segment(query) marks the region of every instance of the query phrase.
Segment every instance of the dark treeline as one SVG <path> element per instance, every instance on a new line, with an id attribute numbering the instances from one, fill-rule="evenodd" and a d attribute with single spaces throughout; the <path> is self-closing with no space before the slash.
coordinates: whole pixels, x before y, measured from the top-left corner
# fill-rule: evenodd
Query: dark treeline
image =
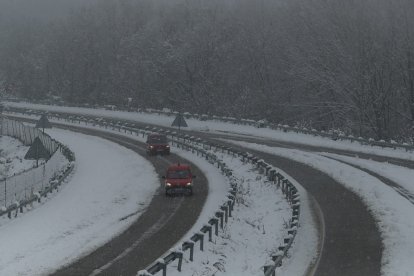
<path id="1" fill-rule="evenodd" d="M 340 128 L 349 133 L 374 137 L 380 139 L 411 138 L 414 115 L 414 2 L 410 0 L 257 0 L 101 0 L 95 5 L 74 10 L 65 18 L 49 21 L 13 19 L 0 19 L 0 89 L 8 93 L 33 99 L 43 99 L 55 94 L 72 103 L 125 104 L 128 97 L 132 97 L 136 106 L 157 108 L 166 107 L 177 110 L 258 119 L 266 118 L 274 122 L 303 125 L 323 129 Z"/>

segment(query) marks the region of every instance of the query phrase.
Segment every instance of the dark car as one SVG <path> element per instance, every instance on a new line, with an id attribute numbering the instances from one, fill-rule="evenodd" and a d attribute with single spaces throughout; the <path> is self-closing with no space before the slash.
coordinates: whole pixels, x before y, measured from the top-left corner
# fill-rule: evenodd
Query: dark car
<path id="1" fill-rule="evenodd" d="M 179 193 L 183 193 L 189 195 L 193 195 L 193 180 L 196 176 L 192 174 L 190 166 L 185 164 L 181 164 L 177 163 L 179 164 L 174 164 L 168 167 L 166 174 L 167 175 L 162 177 L 165 179 L 165 191 L 167 196 L 173 194 Z"/>
<path id="2" fill-rule="evenodd" d="M 168 139 L 167 139 L 166 135 L 155 133 L 148 135 L 146 143 L 147 143 L 147 150 L 146 148 L 147 153 L 151 155 L 162 154 L 166 154 L 166 155 L 170 154 L 170 147 L 168 143 Z"/>

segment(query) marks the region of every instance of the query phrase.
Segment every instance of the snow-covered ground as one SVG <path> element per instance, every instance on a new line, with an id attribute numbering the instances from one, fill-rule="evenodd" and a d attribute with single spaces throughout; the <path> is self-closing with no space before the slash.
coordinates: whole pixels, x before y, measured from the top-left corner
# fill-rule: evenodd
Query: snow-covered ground
<path id="1" fill-rule="evenodd" d="M 410 160 L 414 160 L 414 153 L 405 151 L 400 149 L 395 150 L 391 148 L 372 147 L 355 142 L 343 141 L 335 141 L 331 139 L 291 132 L 286 132 L 264 128 L 259 129 L 252 126 L 238 125 L 210 120 L 206 121 L 202 121 L 193 119 L 186 119 L 189 130 L 202 131 L 208 131 L 214 133 L 233 135 L 235 134 L 266 138 L 282 142 L 288 142 L 307 145 L 347 150 L 364 153 L 405 159 Z M 163 115 L 104 110 L 100 109 L 95 109 L 71 107 L 54 106 L 25 103 L 20 103 L 8 102 L 7 105 L 13 107 L 18 107 L 51 111 L 107 117 L 119 118 L 163 126 L 170 127 L 175 117 L 170 117 Z"/>
<path id="2" fill-rule="evenodd" d="M 62 130 L 49 130 L 49 134 L 54 138 L 66 144 L 75 152 L 77 160 L 76 171 L 69 183 L 65 184 L 60 191 L 42 204 L 14 219 L 0 218 L 0 243 L 3 249 L 0 254 L 0 275 L 42 275 L 52 272 L 60 266 L 68 263 L 93 250 L 127 228 L 147 206 L 159 184 L 157 176 L 154 169 L 149 162 L 131 151 L 106 140 Z M 122 221 L 120 219 L 138 211 L 138 213 Z"/>
<path id="3" fill-rule="evenodd" d="M 230 220 L 229 227 L 215 240 L 215 244 L 207 243 L 205 252 L 195 252 L 195 263 L 184 262 L 183 268 L 186 273 L 213 271 L 218 267 L 228 272 L 237 272 L 237 275 L 259 275 L 263 273 L 261 269 L 264 263 L 283 241 L 287 231 L 284 227 L 290 216 L 290 208 L 284 199 L 283 194 L 272 185 L 261 178 L 256 178 L 257 174 L 249 164 L 242 164 L 239 159 L 221 154 L 220 158 L 224 160 L 234 171 L 236 176 L 240 182 L 243 200 L 238 203 L 234 212 L 234 218 Z M 65 258 L 56 256 L 43 264 L 40 257 L 32 259 L 37 261 L 38 265 L 32 266 L 30 258 L 24 254 L 23 259 L 27 259 L 30 267 L 22 268 L 24 274 L 35 274 L 41 271 L 50 271 L 77 258 L 76 252 L 86 253 L 127 227 L 127 223 L 116 228 L 108 229 L 106 235 L 96 236 L 95 230 L 102 226 L 105 222 L 94 223 L 90 218 L 79 218 L 49 232 L 43 234 L 43 238 L 34 243 L 40 252 L 36 252 L 36 256 L 44 256 L 53 252 L 57 248 Z M 191 236 L 194 232 L 198 232 L 223 202 L 226 193 L 229 188 L 229 182 L 213 165 L 189 152 L 173 148 L 174 152 L 196 164 L 206 175 L 209 181 L 209 193 L 207 201 L 197 222 L 189 232 L 177 245 Z M 294 245 L 295 253 L 282 269 L 286 272 L 293 271 L 290 275 L 297 275 L 304 272 L 313 260 L 317 244 L 317 234 L 309 210 L 304 209 L 301 216 L 302 230 L 299 230 L 302 242 Z M 31 213 L 35 214 L 41 210 L 48 212 L 49 208 L 54 208 L 56 198 L 67 198 L 66 189 L 72 190 L 73 181 L 78 182 L 79 170 L 88 170 L 82 165 L 87 163 L 81 161 L 91 152 L 83 152 L 82 139 L 73 139 L 71 132 L 51 130 L 50 134 L 58 140 L 68 144 L 77 156 L 77 166 L 78 170 L 74 177 L 57 196 L 49 201 L 38 209 L 34 209 Z M 92 172 L 82 172 L 83 177 L 94 179 L 95 172 L 92 168 Z M 68 237 L 60 242 L 46 243 L 46 240 L 56 240 L 56 236 Z M 94 138 L 88 143 L 97 143 L 97 148 L 102 147 L 100 139 Z M 95 159 L 102 160 L 100 156 L 90 157 L 88 163 L 94 163 Z M 82 209 L 83 201 L 78 199 L 75 205 Z M 122 134 L 142 141 L 142 137 L 131 136 L 127 134 Z M 248 247 L 250 254 L 239 254 L 239 252 L 245 252 Z M 91 210 L 88 215 L 91 215 L 98 210 Z M 72 243 L 75 239 L 77 246 L 65 243 Z M 117 216 L 124 217 L 127 211 Z M 72 196 L 81 190 L 71 192 Z M 110 208 L 114 206 L 100 206 L 104 208 Z M 117 220 L 115 214 L 111 221 Z M 91 208 L 87 202 L 85 208 Z M 133 212 L 132 204 L 129 213 Z M 76 134 L 76 138 L 84 136 Z M 79 220 L 83 222 L 79 228 Z M 104 173 L 98 180 L 105 177 Z M 80 160 L 79 152 L 82 152 Z M 21 220 L 24 224 L 24 216 Z M 130 169 L 131 165 L 125 168 Z"/>
<path id="4" fill-rule="evenodd" d="M 11 176 L 18 173 L 31 168 L 35 165 L 35 161 L 31 160 L 25 160 L 24 157 L 30 147 L 25 146 L 18 140 L 8 136 L 0 136 L 0 179 Z"/>
<path id="5" fill-rule="evenodd" d="M 184 275 L 189 273 L 197 275 L 208 275 L 212 272 L 217 271 L 217 267 L 235 275 L 259 275 L 263 273 L 261 269 L 265 262 L 273 252 L 277 251 L 277 247 L 282 244 L 287 232 L 285 225 L 290 218 L 291 210 L 280 190 L 276 190 L 274 186 L 260 178 L 256 178 L 258 174 L 250 164 L 242 164 L 239 159 L 215 152 L 233 171 L 234 176 L 238 179 L 245 202 L 239 202 L 234 211 L 234 217 L 230 221 L 226 230 L 214 242 L 205 244 L 206 252 L 201 252 L 196 249 L 195 262 L 189 262 L 187 253 L 183 266 Z M 173 152 L 189 160 L 198 166 L 209 179 L 209 194 L 202 211 L 197 221 L 191 229 L 176 245 L 178 248 L 183 241 L 187 240 L 205 224 L 223 202 L 230 186 L 228 180 L 220 173 L 218 169 L 203 158 L 184 150 L 173 148 Z M 301 216 L 301 227 L 300 232 L 302 243 L 294 245 L 295 254 L 281 270 L 291 274 L 285 275 L 298 275 L 303 274 L 314 259 L 317 245 L 317 235 L 315 223 L 307 207 L 307 197 L 304 189 L 299 187 L 303 200 L 304 211 Z M 144 142 L 145 138 L 109 130 L 105 130 Z M 250 253 L 242 254 L 236 254 L 240 252 L 246 252 L 247 248 Z M 168 274 L 178 273 L 171 269 Z M 225 272 L 215 275 L 226 275 Z M 225 246 L 232 242 L 231 247 Z M 89 126 L 89 128 L 100 128 Z M 69 125 L 78 125 L 69 123 Z"/>
<path id="6" fill-rule="evenodd" d="M 349 189 L 359 194 L 377 219 L 384 243 L 384 251 L 382 263 L 382 275 L 410 275 L 414 268 L 410 258 L 414 253 L 414 241 L 411 237 L 414 233 L 414 206 L 394 190 L 369 174 L 350 166 L 328 158 L 321 153 L 313 153 L 296 150 L 266 146 L 249 143 L 235 142 L 244 146 L 290 158 L 309 165 L 328 174 Z M 246 135 L 315 146 L 320 146 L 399 158 L 410 160 L 414 160 L 413 153 L 401 150 L 387 149 L 362 145 L 355 143 L 336 141 L 324 138 L 294 133 L 288 133 L 267 129 L 261 129 L 259 134 L 257 128 L 212 121 L 187 120 L 190 129 L 197 130 L 240 135 Z M 75 108 L 68 108 L 20 104 L 16 106 L 100 116 L 114 117 L 170 127 L 173 117 L 144 114 Z M 408 191 L 413 192 L 411 183 L 413 172 L 412 170 L 388 164 L 348 157 L 330 155 L 330 156 L 371 170 L 396 182 Z M 312 224 L 311 218 L 308 224 L 302 224 L 306 219 L 302 213 L 301 222 L 302 226 L 299 231 L 295 245 L 292 250 L 292 257 L 285 261 L 281 269 L 284 275 L 298 275 L 302 269 L 295 270 L 299 260 L 304 259 L 308 261 L 312 259 L 312 254 L 310 250 L 306 251 L 307 247 L 304 242 L 310 240 L 303 233 L 304 226 L 308 225 L 316 238 L 316 231 Z M 207 252 L 200 254 L 203 272 L 212 266 L 204 261 L 214 262 L 215 255 L 211 252 L 219 252 L 226 255 L 225 261 L 228 268 L 241 267 L 243 255 L 236 261 L 229 257 L 234 249 L 230 247 L 224 249 L 219 245 L 223 242 L 229 244 L 228 236 L 222 235 L 217 241 L 216 247 Z M 197 267 L 197 254 L 196 263 L 189 265 L 191 270 Z M 244 266 L 249 273 L 253 271 L 250 266 Z M 315 242 L 310 242 L 310 248 L 315 247 Z M 236 235 L 230 229 L 226 234 Z M 197 231 L 200 227 L 200 223 L 193 230 Z M 249 213 L 241 211 L 242 217 Z"/>
<path id="7" fill-rule="evenodd" d="M 305 152 L 297 150 L 260 145 L 252 143 L 229 141 L 242 146 L 292 159 L 299 162 L 304 163 L 325 173 L 335 179 L 347 188 L 361 196 L 361 197 L 372 212 L 377 221 L 382 237 L 384 248 L 381 271 L 383 275 L 411 275 L 414 270 L 414 264 L 411 258 L 414 254 L 414 240 L 412 237 L 414 233 L 414 205 L 399 194 L 393 189 L 367 173 L 338 161 L 336 161 L 316 153 Z M 378 173 L 398 181 L 401 185 L 410 186 L 412 191 L 412 178 L 413 174 L 412 170 L 407 169 L 385 163 L 379 164 L 372 161 L 359 161 L 355 158 L 340 157 L 347 161 L 370 169 L 374 169 Z M 396 177 L 397 173 L 402 173 Z"/>

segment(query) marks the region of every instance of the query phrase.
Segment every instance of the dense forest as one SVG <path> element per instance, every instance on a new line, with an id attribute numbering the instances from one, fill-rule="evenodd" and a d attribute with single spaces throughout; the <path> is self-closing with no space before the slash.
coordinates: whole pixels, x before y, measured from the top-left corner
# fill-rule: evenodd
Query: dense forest
<path id="1" fill-rule="evenodd" d="M 93 4 L 71 10 L 67 15 L 47 20 L 0 17 L 0 90 L 4 93 L 30 99 L 44 99 L 57 96 L 72 104 L 87 103 L 125 105 L 128 98 L 133 98 L 133 106 L 159 108 L 167 107 L 174 110 L 257 119 L 266 118 L 270 121 L 308 126 L 320 129 L 340 128 L 346 132 L 383 139 L 411 138 L 413 134 L 414 104 L 414 2 L 410 0 L 256 0 L 101 0 Z"/>

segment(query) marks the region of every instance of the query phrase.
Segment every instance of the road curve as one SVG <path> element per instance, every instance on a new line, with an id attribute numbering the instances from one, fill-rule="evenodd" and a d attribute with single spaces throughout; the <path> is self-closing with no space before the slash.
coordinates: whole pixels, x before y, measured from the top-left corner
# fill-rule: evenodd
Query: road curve
<path id="1" fill-rule="evenodd" d="M 190 162 L 173 154 L 164 157 L 156 156 L 146 156 L 144 144 L 124 136 L 96 130 L 59 124 L 53 124 L 57 127 L 104 138 L 128 148 L 147 158 L 154 166 L 158 175 L 163 175 L 167 166 L 175 162 L 187 163 L 191 164 L 195 175 L 197 175 L 197 184 L 194 188 L 194 194 L 190 197 L 165 197 L 161 179 L 160 186 L 150 204 L 145 211 L 126 231 L 93 252 L 73 263 L 56 271 L 52 275 L 61 276 L 65 275 L 72 276 L 77 275 L 81 276 L 90 275 L 136 275 L 137 271 L 144 268 L 170 249 L 179 240 L 188 232 L 196 221 L 206 200 L 208 192 L 208 181 L 199 168 Z"/>
<path id="2" fill-rule="evenodd" d="M 321 209 L 325 225 L 325 238 L 322 253 L 315 275 L 380 275 L 382 251 L 382 244 L 381 237 L 374 218 L 362 201 L 360 197 L 346 189 L 333 179 L 319 171 L 303 164 L 285 158 L 229 144 L 228 145 L 241 151 L 247 151 L 253 153 L 273 165 L 282 169 L 293 177 L 314 197 Z M 219 138 L 224 138 L 244 141 L 280 147 L 295 148 L 306 151 L 321 152 L 328 152 L 346 155 L 357 155 L 361 158 L 368 158 L 379 161 L 384 161 L 412 168 L 414 162 L 393 158 L 380 157 L 375 155 L 356 153 L 351 151 L 339 150 L 321 147 L 309 146 L 271 140 L 258 139 L 253 137 L 232 137 L 228 135 L 187 131 L 182 131 L 191 135 L 196 135 L 206 140 L 215 142 Z M 225 142 L 220 141 L 223 145 Z"/>
<path id="3" fill-rule="evenodd" d="M 362 201 L 357 195 L 345 188 L 335 180 L 323 173 L 304 164 L 289 159 L 258 151 L 248 149 L 248 151 L 261 158 L 270 164 L 281 169 L 290 175 L 297 181 L 315 198 L 321 209 L 325 226 L 325 239 L 323 245 L 322 254 L 319 259 L 319 263 L 314 275 L 365 275 L 369 276 L 373 275 L 381 275 L 382 242 L 381 237 L 374 218 Z M 241 147 L 232 147 L 241 150 L 246 150 Z"/>
<path id="4" fill-rule="evenodd" d="M 414 170 L 414 161 L 410 161 L 408 160 L 395 157 L 389 157 L 372 154 L 357 152 L 350 150 L 344 150 L 340 149 L 309 145 L 302 144 L 290 142 L 283 142 L 270 139 L 262 139 L 255 137 L 242 137 L 234 135 L 229 134 L 211 134 L 205 133 L 206 137 L 209 137 L 215 139 L 228 139 L 238 141 L 261 144 L 266 145 L 272 147 L 278 147 L 294 149 L 312 152 L 325 152 L 354 157 L 357 157 L 361 159 L 369 159 L 380 162 L 387 162 L 392 164 L 409 168 Z"/>
<path id="5" fill-rule="evenodd" d="M 414 194 L 409 191 L 394 181 L 377 173 L 373 171 L 354 164 L 332 157 L 327 157 L 352 167 L 353 167 L 365 172 L 378 179 L 383 183 L 384 183 L 395 190 L 398 193 L 412 204 L 414 204 Z"/>
<path id="6" fill-rule="evenodd" d="M 325 224 L 325 239 L 323 245 L 322 254 L 319 259 L 318 267 L 315 270 L 315 275 L 380 275 L 382 252 L 382 244 L 381 237 L 374 219 L 372 215 L 359 197 L 345 188 L 333 179 L 317 170 L 303 164 L 284 158 L 252 150 L 239 147 L 239 151 L 247 151 L 251 152 L 275 166 L 280 168 L 295 178 L 315 199 L 322 211 L 323 217 Z M 200 134 L 206 140 L 212 140 L 216 137 L 211 134 Z M 267 144 L 269 141 L 261 141 L 262 144 Z M 312 150 L 318 150 L 316 147 Z"/>

